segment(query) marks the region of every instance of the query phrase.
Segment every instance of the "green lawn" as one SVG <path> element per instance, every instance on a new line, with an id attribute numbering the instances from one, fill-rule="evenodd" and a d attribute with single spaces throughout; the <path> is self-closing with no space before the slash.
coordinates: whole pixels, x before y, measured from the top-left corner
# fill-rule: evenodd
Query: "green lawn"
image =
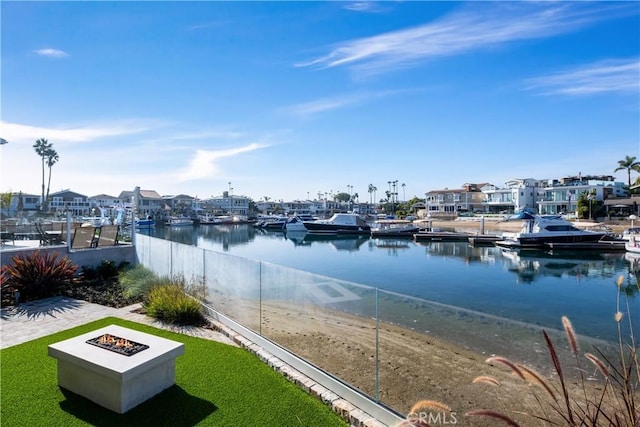
<path id="1" fill-rule="evenodd" d="M 345 422 L 326 405 L 289 381 L 246 350 L 212 341 L 183 335 L 115 318 L 108 318 L 5 349 L 0 351 L 1 382 L 0 387 L 0 421 L 3 426 L 75 426 L 84 425 L 107 426 L 190 426 L 199 425 L 222 426 L 347 426 Z M 47 354 L 47 345 L 110 325 L 115 324 L 184 343 L 186 353 L 176 359 L 176 384 L 125 414 L 117 414 L 74 394 L 59 388 L 57 384 L 56 360 Z"/>

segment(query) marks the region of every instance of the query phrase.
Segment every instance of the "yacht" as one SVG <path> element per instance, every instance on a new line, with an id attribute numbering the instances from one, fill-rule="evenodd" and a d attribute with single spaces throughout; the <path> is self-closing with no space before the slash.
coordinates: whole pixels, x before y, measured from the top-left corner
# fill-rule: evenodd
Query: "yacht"
<path id="1" fill-rule="evenodd" d="M 381 219 L 376 221 L 371 229 L 371 236 L 381 238 L 395 238 L 402 237 L 413 238 L 414 234 L 419 232 L 419 226 L 414 224 L 411 220 L 387 219 Z"/>
<path id="2" fill-rule="evenodd" d="M 371 227 L 358 214 L 350 213 L 336 213 L 331 218 L 324 220 L 321 219 L 313 221 L 303 221 L 303 223 L 308 232 L 314 234 L 371 234 Z"/>
<path id="3" fill-rule="evenodd" d="M 515 215 L 507 220 L 515 219 L 524 221 L 520 232 L 514 233 L 510 233 L 506 232 L 502 234 L 502 240 L 496 241 L 494 245 L 505 247 L 523 247 L 536 248 L 545 247 L 549 244 L 560 243 L 564 244 L 569 243 L 596 243 L 609 234 L 605 230 L 598 231 L 586 230 L 578 228 L 572 223 L 564 219 L 559 215 L 540 215 L 532 213 L 528 211 L 523 211 L 522 213 Z"/>
<path id="4" fill-rule="evenodd" d="M 285 224 L 285 228 L 287 232 L 304 232 L 308 231 L 304 223 L 306 221 L 315 221 L 318 219 L 310 215 L 303 214 L 299 214 L 289 218 Z"/>

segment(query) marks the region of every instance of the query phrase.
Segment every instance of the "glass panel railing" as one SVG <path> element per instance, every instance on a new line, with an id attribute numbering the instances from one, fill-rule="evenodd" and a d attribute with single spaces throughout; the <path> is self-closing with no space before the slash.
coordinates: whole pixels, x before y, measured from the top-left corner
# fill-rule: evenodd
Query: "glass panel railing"
<path id="1" fill-rule="evenodd" d="M 261 334 L 266 337 L 370 396 L 376 396 L 376 367 L 375 290 L 350 283 L 319 275 L 275 265 L 263 263 L 261 279 L 262 305 L 262 321 Z"/>
<path id="2" fill-rule="evenodd" d="M 413 403 L 423 399 L 436 400 L 449 404 L 452 390 L 462 393 L 470 386 L 474 376 L 484 372 L 462 372 L 465 362 L 471 360 L 474 365 L 493 355 L 500 355 L 535 368 L 544 374 L 551 374 L 548 352 L 541 334 L 541 326 L 405 295 L 277 265 L 257 261 L 146 236 L 138 235 L 137 250 L 139 261 L 160 275 L 183 275 L 186 279 L 206 285 L 206 304 L 238 323 L 284 348 L 400 413 L 406 414 Z M 546 327 L 562 360 L 571 359 L 561 326 L 556 329 Z M 427 278 L 425 286 L 439 279 Z M 456 246 L 451 250 L 467 250 Z"/>
<path id="3" fill-rule="evenodd" d="M 203 259 L 204 269 L 204 282 L 206 289 L 206 301 L 209 306 L 240 324 L 258 333 L 260 332 L 260 262 L 217 252 L 205 250 Z"/>

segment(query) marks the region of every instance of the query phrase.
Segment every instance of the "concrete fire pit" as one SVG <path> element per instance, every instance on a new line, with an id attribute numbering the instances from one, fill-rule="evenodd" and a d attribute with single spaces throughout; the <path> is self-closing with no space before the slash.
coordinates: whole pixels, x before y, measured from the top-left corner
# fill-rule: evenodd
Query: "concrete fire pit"
<path id="1" fill-rule="evenodd" d="M 111 325 L 61 342 L 48 345 L 48 355 L 58 360 L 58 385 L 68 390 L 85 397 L 100 405 L 118 413 L 124 413 L 167 388 L 175 384 L 175 360 L 177 356 L 184 354 L 184 344 L 115 325 Z M 124 351 L 109 350 L 109 342 L 115 347 L 138 347 L 134 354 Z"/>

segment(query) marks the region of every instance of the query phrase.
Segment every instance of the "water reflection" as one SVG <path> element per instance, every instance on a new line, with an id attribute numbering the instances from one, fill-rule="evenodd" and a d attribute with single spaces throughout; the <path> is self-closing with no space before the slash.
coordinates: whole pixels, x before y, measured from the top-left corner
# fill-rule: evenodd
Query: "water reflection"
<path id="1" fill-rule="evenodd" d="M 495 262 L 495 258 L 496 248 L 487 246 L 472 246 L 465 242 L 416 242 L 416 245 L 424 246 L 428 256 L 434 256 L 453 257 L 461 259 L 467 264 L 476 262 L 487 263 L 491 263 Z"/>
<path id="2" fill-rule="evenodd" d="M 396 239 L 382 238 L 378 238 L 376 239 L 371 239 L 369 242 L 369 247 L 377 249 L 385 250 L 389 256 L 399 256 L 401 252 L 410 249 L 413 242 L 409 240 L 400 238 Z"/>
<path id="3" fill-rule="evenodd" d="M 369 235 L 324 235 L 312 234 L 302 231 L 303 232 L 297 231 L 293 232 L 289 231 L 289 232 L 284 233 L 284 238 L 293 242 L 295 246 L 310 246 L 313 244 L 331 244 L 336 250 L 345 251 L 355 251 L 359 250 L 360 246 L 369 240 Z"/>
<path id="4" fill-rule="evenodd" d="M 518 276 L 520 283 L 531 283 L 540 277 L 547 276 L 562 278 L 568 277 L 577 279 L 579 281 L 589 276 L 602 277 L 614 277 L 620 270 L 624 270 L 627 263 L 624 253 L 607 253 L 586 251 L 576 252 L 521 251 L 502 249 L 501 254 L 505 267 Z"/>
<path id="5" fill-rule="evenodd" d="M 518 283 L 532 283 L 543 277 L 566 278 L 581 281 L 587 278 L 614 279 L 622 272 L 635 285 L 624 288 L 627 294 L 638 294 L 637 279 L 640 275 L 640 254 L 590 251 L 569 252 L 563 251 L 554 253 L 546 251 L 517 251 L 489 246 L 471 246 L 466 242 L 414 242 L 409 239 L 373 239 L 364 235 L 344 235 L 332 236 L 316 235 L 303 232 L 287 232 L 258 229 L 246 224 L 229 224 L 227 225 L 202 225 L 198 227 L 158 227 L 150 232 L 153 236 L 186 244 L 227 251 L 234 247 L 243 246 L 248 247 L 256 242 L 266 243 L 273 253 L 277 246 L 270 246 L 270 241 L 281 244 L 292 242 L 292 248 L 316 247 L 320 249 L 329 247 L 339 252 L 362 252 L 366 248 L 368 263 L 373 262 L 377 263 L 385 262 L 378 257 L 369 259 L 375 252 L 395 258 L 401 256 L 411 259 L 411 254 L 424 248 L 427 258 L 437 257 L 458 259 L 469 265 L 478 265 L 489 264 L 499 266 L 516 275 Z M 410 270 L 418 267 L 407 265 Z M 367 283 L 365 279 L 359 277 L 360 281 Z M 350 266 L 349 270 L 359 270 Z"/>

